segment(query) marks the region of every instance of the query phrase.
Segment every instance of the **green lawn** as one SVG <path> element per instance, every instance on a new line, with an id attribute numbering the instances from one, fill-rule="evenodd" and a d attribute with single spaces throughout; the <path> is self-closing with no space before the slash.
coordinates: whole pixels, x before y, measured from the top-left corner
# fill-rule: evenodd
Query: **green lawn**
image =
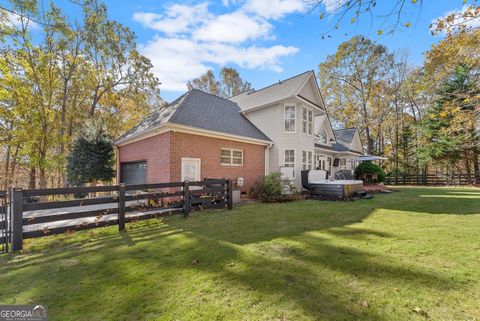
<path id="1" fill-rule="evenodd" d="M 115 227 L 33 240 L 26 244 L 26 254 L 0 257 L 0 304 L 44 304 L 48 306 L 50 320 L 295 320 L 480 320 L 480 189 L 454 188 L 402 188 L 396 193 L 376 196 L 373 200 L 350 202 L 301 201 L 281 204 L 255 204 L 236 207 L 231 211 L 204 211 L 185 220 L 179 216 L 129 225 L 126 233 L 119 234 Z"/>

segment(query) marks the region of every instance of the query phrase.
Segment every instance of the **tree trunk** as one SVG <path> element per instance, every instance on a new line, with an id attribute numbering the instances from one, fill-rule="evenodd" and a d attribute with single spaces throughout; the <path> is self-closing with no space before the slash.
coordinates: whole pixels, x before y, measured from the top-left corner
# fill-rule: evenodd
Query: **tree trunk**
<path id="1" fill-rule="evenodd" d="M 11 146 L 9 145 L 7 145 L 7 147 L 5 163 L 4 176 L 3 174 L 4 180 L 3 184 L 5 190 L 8 189 L 10 181 L 9 169 L 10 163 Z"/>
<path id="2" fill-rule="evenodd" d="M 39 185 L 40 189 L 43 189 L 47 188 L 47 183 L 46 171 L 44 167 L 42 166 L 40 166 L 39 169 Z"/>
<path id="3" fill-rule="evenodd" d="M 465 153 L 465 166 L 467 178 L 467 184 L 470 185 L 472 184 L 471 177 L 471 166 L 469 156 L 469 154 L 467 150 Z M 459 176 L 459 185 L 461 185 L 461 176 Z M 461 172 L 458 174 L 461 175 Z"/>
<path id="4" fill-rule="evenodd" d="M 480 174 L 479 159 L 479 155 L 478 148 L 474 148 L 473 153 L 473 158 L 474 176 L 474 181 L 476 185 L 480 184 Z"/>
<path id="5" fill-rule="evenodd" d="M 31 189 L 35 189 L 36 187 L 36 168 L 37 167 L 33 166 L 30 168 L 29 179 L 29 184 L 28 188 Z"/>

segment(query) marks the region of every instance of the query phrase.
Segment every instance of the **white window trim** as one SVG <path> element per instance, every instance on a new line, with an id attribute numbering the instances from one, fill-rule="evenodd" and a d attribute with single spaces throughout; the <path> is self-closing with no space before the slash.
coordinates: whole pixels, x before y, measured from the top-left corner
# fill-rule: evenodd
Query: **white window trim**
<path id="1" fill-rule="evenodd" d="M 302 106 L 301 120 L 302 124 L 302 134 L 309 136 L 312 136 L 314 131 L 314 114 L 312 109 L 305 106 Z M 304 130 L 304 124 L 303 111 L 306 110 L 307 112 L 307 130 L 308 128 L 308 124 L 310 124 L 310 134 L 308 133 L 308 129 L 305 133 Z M 309 111 L 312 115 L 312 121 L 310 122 L 308 121 L 308 117 Z"/>
<path id="2" fill-rule="evenodd" d="M 346 169 L 347 167 L 347 158 L 345 157 L 339 157 L 339 169 Z M 345 165 L 341 166 L 343 165 L 340 165 L 342 159 L 345 160 Z"/>
<path id="3" fill-rule="evenodd" d="M 309 170 L 314 169 L 314 154 L 312 150 L 302 150 L 302 160 L 301 164 L 302 166 L 302 170 L 306 170 L 307 169 Z M 306 162 L 303 161 L 303 154 L 306 153 Z M 309 159 L 309 152 L 310 154 L 310 162 Z M 305 166 L 306 168 L 303 167 Z"/>
<path id="4" fill-rule="evenodd" d="M 285 152 L 288 150 L 293 150 L 294 152 L 294 160 L 293 165 L 295 166 L 293 166 L 295 169 L 296 162 L 297 160 L 296 149 L 292 148 L 284 148 L 283 151 L 283 165 L 286 166 L 286 161 Z M 288 164 L 292 164 L 290 161 Z"/>
<path id="5" fill-rule="evenodd" d="M 183 164 L 182 163 L 184 160 L 187 161 L 198 161 L 199 165 L 199 180 L 201 180 L 201 169 L 202 167 L 201 162 L 201 158 L 181 157 L 181 164 L 180 163 L 181 170 L 181 178 L 185 177 L 184 176 Z"/>
<path id="6" fill-rule="evenodd" d="M 284 104 L 283 117 L 283 132 L 289 134 L 296 133 L 297 123 L 297 111 L 296 104 Z M 285 119 L 286 108 L 289 107 L 294 107 L 294 130 L 292 131 L 286 131 L 285 125 L 286 117 Z"/>
<path id="7" fill-rule="evenodd" d="M 222 163 L 222 159 L 221 152 L 220 155 L 220 164 L 221 166 L 236 167 L 240 167 L 244 166 L 244 160 L 245 154 L 244 156 L 244 151 L 240 149 L 229 148 L 225 147 L 221 147 L 221 148 L 220 152 L 223 150 L 227 150 L 231 151 L 231 158 L 230 156 L 231 163 L 227 164 L 226 163 Z M 242 153 L 242 164 L 233 164 L 233 151 L 237 151 Z"/>

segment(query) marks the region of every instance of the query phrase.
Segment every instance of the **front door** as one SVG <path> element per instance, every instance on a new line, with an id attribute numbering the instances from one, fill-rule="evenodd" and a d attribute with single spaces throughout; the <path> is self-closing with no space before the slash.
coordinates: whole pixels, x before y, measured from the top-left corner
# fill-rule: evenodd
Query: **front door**
<path id="1" fill-rule="evenodd" d="M 182 158 L 181 163 L 181 181 L 186 181 L 184 180 L 193 181 L 200 181 L 201 179 L 201 160 L 198 158 Z"/>

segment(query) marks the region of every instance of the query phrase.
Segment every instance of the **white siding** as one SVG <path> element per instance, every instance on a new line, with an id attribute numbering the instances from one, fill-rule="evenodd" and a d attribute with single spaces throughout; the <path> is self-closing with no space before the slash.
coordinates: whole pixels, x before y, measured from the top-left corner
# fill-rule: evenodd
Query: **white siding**
<path id="1" fill-rule="evenodd" d="M 315 151 L 314 145 L 315 135 L 311 135 L 303 134 L 302 119 L 304 105 L 314 111 L 314 116 L 318 116 L 322 112 L 317 109 L 307 106 L 304 102 L 297 98 L 292 97 L 272 106 L 255 111 L 249 112 L 244 115 L 269 137 L 274 143 L 272 147 L 269 151 L 269 172 L 279 172 L 280 166 L 284 166 L 284 149 L 295 149 L 295 183 L 300 188 L 301 186 L 300 173 L 302 169 L 302 150 Z M 284 133 L 284 106 L 294 104 L 296 107 L 296 128 L 295 133 Z"/>

